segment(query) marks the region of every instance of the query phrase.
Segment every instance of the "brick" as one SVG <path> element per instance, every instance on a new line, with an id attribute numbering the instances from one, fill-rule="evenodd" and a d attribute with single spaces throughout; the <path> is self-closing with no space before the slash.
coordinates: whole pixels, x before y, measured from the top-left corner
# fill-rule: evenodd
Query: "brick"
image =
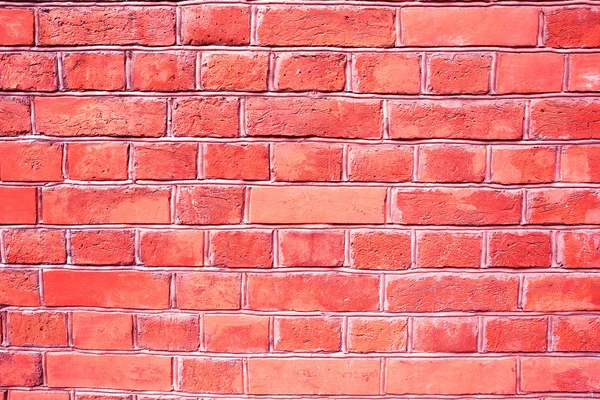
<path id="1" fill-rule="evenodd" d="M 94 350 L 133 350 L 133 320 L 131 314 L 120 313 L 78 312 L 72 313 L 72 328 L 73 344 L 75 348 Z"/>
<path id="2" fill-rule="evenodd" d="M 532 392 L 597 392 L 600 388 L 600 378 L 597 372 L 600 367 L 600 362 L 597 358 L 587 357 L 523 357 L 521 360 L 521 388 L 525 393 Z"/>
<path id="3" fill-rule="evenodd" d="M 414 149 L 410 146 L 378 145 L 350 145 L 348 148 L 348 177 L 350 181 L 365 182 L 406 182 L 411 180 L 413 176 L 413 163 Z"/>
<path id="4" fill-rule="evenodd" d="M 392 394 L 439 394 L 443 395 L 470 394 L 516 394 L 516 358 L 441 358 L 437 359 L 425 358 L 416 358 L 414 359 L 388 359 L 386 371 L 387 393 Z M 435 377 L 435 379 L 423 379 L 423 377 Z M 399 376 L 404 379 L 393 379 Z M 464 379 L 467 375 L 471 379 Z"/>
<path id="5" fill-rule="evenodd" d="M 488 255 L 490 267 L 550 267 L 552 263 L 552 248 L 551 244 L 550 233 L 546 232 L 518 232 L 503 231 L 491 233 L 488 238 L 489 248 Z"/>
<path id="6" fill-rule="evenodd" d="M 365 187 L 361 188 L 353 187 L 293 187 L 253 187 L 250 191 L 249 223 L 379 223 L 384 222 L 384 211 L 385 187 Z"/>
<path id="7" fill-rule="evenodd" d="M 248 360 L 249 394 L 278 394 L 361 395 L 379 394 L 380 361 L 376 359 L 336 359 L 318 358 L 302 359 L 254 358 Z"/>
<path id="8" fill-rule="evenodd" d="M 276 143 L 273 148 L 273 168 L 275 181 L 340 181 L 342 176 L 342 164 L 343 150 L 340 145 L 333 145 L 321 143 Z"/>
<path id="9" fill-rule="evenodd" d="M 523 310 L 528 311 L 561 311 L 600 310 L 600 298 L 597 288 L 600 283 L 600 276 L 593 274 L 572 274 L 545 274 L 530 275 L 526 276 L 524 281 Z"/>
<path id="10" fill-rule="evenodd" d="M 43 272 L 44 288 L 44 301 L 46 306 L 76 306 L 99 307 L 162 309 L 169 307 L 169 294 L 170 276 L 162 274 L 134 271 L 108 271 L 104 272 L 64 270 L 47 270 Z"/>
<path id="11" fill-rule="evenodd" d="M 243 393 L 242 360 L 238 359 L 210 358 L 182 358 L 181 363 L 180 388 L 185 391 L 198 392 L 238 394 Z"/>
<path id="12" fill-rule="evenodd" d="M 175 44 L 175 7 L 61 7 L 40 9 L 39 44 L 43 46 L 64 45 L 129 45 L 162 46 Z"/>
<path id="13" fill-rule="evenodd" d="M 484 347 L 486 352 L 545 352 L 547 347 L 546 343 L 547 331 L 547 322 L 546 318 L 522 318 L 500 317 L 484 318 L 484 332 L 480 333 L 484 336 Z"/>
<path id="14" fill-rule="evenodd" d="M 403 44 L 407 46 L 509 46 L 513 47 L 524 46 L 533 46 L 537 45 L 539 9 L 534 7 L 441 7 L 437 8 L 423 7 L 408 7 L 401 10 Z M 515 30 L 515 23 L 519 28 Z"/>
<path id="15" fill-rule="evenodd" d="M 62 160 L 63 148 L 61 144 L 57 144 L 45 142 L 16 142 L 4 142 L 0 144 L 0 179 L 3 181 L 19 181 L 23 182 L 36 181 L 60 181 L 63 179 L 62 172 Z"/>
<path id="16" fill-rule="evenodd" d="M 3 268 L 0 272 L 0 304 L 11 306 L 36 306 L 40 305 L 40 299 L 39 280 L 37 271 L 25 270 L 16 270 Z"/>
<path id="17" fill-rule="evenodd" d="M 171 53 L 145 52 L 134 52 L 131 60 L 132 76 L 132 87 L 135 90 L 148 91 L 178 91 L 191 90 L 195 88 L 195 67 L 196 53 L 185 51 L 178 51 Z"/>
<path id="18" fill-rule="evenodd" d="M 451 267 L 462 268 L 475 268 L 480 267 L 481 263 L 482 241 L 482 234 L 478 233 L 473 233 L 451 232 L 446 231 L 442 232 L 417 232 L 417 258 L 416 262 L 418 267 L 429 268 Z"/>
<path id="19" fill-rule="evenodd" d="M 79 265 L 130 265 L 134 264 L 134 232 L 130 230 L 79 230 L 72 231 L 70 240 L 71 246 L 70 252 L 71 256 L 71 263 Z"/>
<path id="20" fill-rule="evenodd" d="M 192 137 L 235 137 L 239 136 L 239 102 L 237 99 L 223 98 L 176 98 L 173 103 L 173 132 L 174 136 L 181 137 L 185 136 Z"/>
<path id="21" fill-rule="evenodd" d="M 134 396 L 130 395 L 119 395 L 97 394 L 83 394 L 80 392 L 76 392 L 75 396 L 75 400 L 132 400 Z M 161 400 L 159 399 L 154 399 L 140 396 L 146 400 Z"/>
<path id="22" fill-rule="evenodd" d="M 209 262 L 211 266 L 237 268 L 271 268 L 273 263 L 273 235 L 272 231 L 258 230 L 250 230 L 228 231 L 210 231 L 210 249 Z"/>
<path id="23" fill-rule="evenodd" d="M 128 177 L 128 145 L 124 143 L 67 143 L 67 162 L 68 178 L 76 180 L 126 180 Z"/>
<path id="24" fill-rule="evenodd" d="M 248 136 L 276 136 L 295 137 L 312 136 L 334 138 L 347 138 L 378 139 L 382 137 L 382 115 L 381 102 L 376 100 L 367 100 L 320 98 L 268 98 L 252 97 L 247 99 L 246 108 L 247 114 Z"/>
<path id="25" fill-rule="evenodd" d="M 15 346 L 54 347 L 67 346 L 67 313 L 41 312 L 9 312 L 7 322 L 7 337 L 9 345 Z"/>
<path id="26" fill-rule="evenodd" d="M 577 189 L 564 189 L 560 189 L 532 190 L 527 192 L 527 223 L 534 224 L 552 224 L 552 223 L 565 225 L 574 224 L 600 224 L 600 215 L 591 211 L 597 209 L 600 205 L 600 192 L 595 190 Z"/>
<path id="27" fill-rule="evenodd" d="M 254 310 L 309 311 L 377 311 L 378 303 L 379 279 L 375 276 L 325 273 L 310 274 L 306 273 L 273 273 L 268 275 L 258 274 L 248 274 L 247 295 L 248 308 Z"/>
<path id="28" fill-rule="evenodd" d="M 435 94 L 484 94 L 489 92 L 492 57 L 488 54 L 472 54 L 447 53 L 443 54 L 435 54 L 428 57 L 428 91 Z"/>
<path id="29" fill-rule="evenodd" d="M 242 220 L 244 204 L 244 188 L 233 186 L 180 186 L 176 203 L 176 219 L 179 224 L 239 224 Z"/>
<path id="30" fill-rule="evenodd" d="M 413 351 L 433 353 L 470 353 L 477 352 L 477 317 L 460 317 L 458 318 L 415 318 L 413 326 Z"/>
<path id="31" fill-rule="evenodd" d="M 359 269 L 376 269 L 387 270 L 406 269 L 411 266 L 411 236 L 409 232 L 387 231 L 382 230 L 372 231 L 364 231 L 360 230 L 351 232 L 350 245 L 350 253 L 351 267 Z"/>
<path id="32" fill-rule="evenodd" d="M 243 5 L 233 5 L 203 4 L 182 7 L 181 26 L 182 44 L 195 45 L 210 45 L 239 46 L 248 45 L 250 42 L 250 7 Z"/>
<path id="33" fill-rule="evenodd" d="M 560 170 L 561 181 L 568 182 L 582 182 L 589 183 L 600 182 L 600 146 L 580 145 L 564 146 L 561 153 Z"/>
<path id="34" fill-rule="evenodd" d="M 324 318 L 313 317 L 307 318 L 282 318 L 276 317 L 274 323 L 274 348 L 276 351 L 299 352 L 336 352 L 341 350 L 341 342 L 342 338 L 341 331 L 341 319 L 328 317 Z"/>
<path id="35" fill-rule="evenodd" d="M 344 231 L 338 230 L 316 230 L 312 231 L 300 230 L 282 230 L 278 232 L 279 240 L 279 261 L 282 266 L 293 267 L 339 267 L 344 265 L 344 246 L 345 240 L 344 235 Z"/>
<path id="36" fill-rule="evenodd" d="M 269 6 L 259 7 L 257 35 L 258 44 L 269 46 L 326 46 L 349 47 L 393 47 L 395 42 L 394 23 L 394 10 L 390 8 L 373 8 L 333 6 L 321 7 L 312 6 L 308 7 L 291 6 Z"/>
<path id="37" fill-rule="evenodd" d="M 562 88 L 564 69 L 564 55 L 553 53 L 499 53 L 497 58 L 496 89 L 497 93 L 501 94 L 508 93 L 529 93 L 560 92 Z"/>
<path id="38" fill-rule="evenodd" d="M 405 54 L 397 54 L 389 53 L 385 54 L 377 53 L 370 54 L 358 54 L 353 58 L 354 76 L 354 91 L 361 93 L 381 93 L 404 94 L 418 94 L 420 90 L 420 72 L 421 58 L 419 55 Z"/>
<path id="39" fill-rule="evenodd" d="M 0 97 L 0 137 L 24 135 L 31 132 L 31 121 L 29 116 L 30 112 L 29 101 L 27 98 L 19 97 Z"/>
<path id="40" fill-rule="evenodd" d="M 545 45 L 549 47 L 567 48 L 590 47 L 600 47 L 600 10 L 596 7 L 581 7 L 565 8 L 567 7 L 544 10 L 545 22 Z"/>
<path id="41" fill-rule="evenodd" d="M 585 92 L 590 91 L 600 91 L 600 54 L 572 54 L 570 57 L 570 62 L 568 82 L 568 90 Z"/>
<path id="42" fill-rule="evenodd" d="M 275 66 L 274 75 L 277 89 L 284 91 L 343 91 L 345 83 L 345 71 L 346 57 L 344 54 L 330 53 L 284 53 L 275 57 Z"/>
<path id="43" fill-rule="evenodd" d="M 60 264 L 65 263 L 67 259 L 65 245 L 65 236 L 63 231 L 39 229 L 40 230 L 28 229 L 14 229 L 6 232 L 4 236 L 6 262 L 13 264 Z"/>
<path id="44" fill-rule="evenodd" d="M 550 99 L 546 100 L 539 100 L 532 102 L 531 121 L 531 133 L 532 139 L 550 140 L 557 139 L 596 139 L 600 138 L 600 102 L 586 99 Z"/>
<path id="45" fill-rule="evenodd" d="M 176 180 L 179 179 L 195 179 L 197 176 L 198 152 L 198 145 L 189 143 L 181 144 L 170 143 L 166 144 L 153 144 L 138 144 L 134 146 L 134 161 L 135 175 L 136 179 Z"/>
<path id="46" fill-rule="evenodd" d="M 161 267 L 168 266 L 204 266 L 204 231 L 198 230 L 180 230 L 142 231 L 140 235 L 140 255 L 142 263 L 147 266 L 157 266 Z"/>
<path id="47" fill-rule="evenodd" d="M 600 350 L 600 337 L 596 334 L 600 328 L 600 318 L 593 316 L 558 316 L 553 318 L 552 327 L 552 335 L 553 351 L 596 352 Z"/>
<path id="48" fill-rule="evenodd" d="M 203 320 L 204 328 L 203 334 L 207 351 L 213 352 L 232 353 L 260 353 L 269 351 L 269 317 L 265 316 L 245 315 L 228 315 L 205 315 Z"/>
<path id="49" fill-rule="evenodd" d="M 492 147 L 491 174 L 491 181 L 503 184 L 518 184 L 541 183 L 553 182 L 555 177 L 556 159 L 556 148 L 536 146 L 531 147 L 519 146 L 510 147 L 504 146 Z"/>
<path id="50" fill-rule="evenodd" d="M 418 177 L 420 181 L 427 182 L 481 182 L 485 179 L 486 163 L 486 149 L 484 146 L 462 145 L 426 145 L 419 148 L 419 156 Z"/>
<path id="51" fill-rule="evenodd" d="M 519 281 L 517 276 L 496 274 L 488 274 L 480 276 L 467 274 L 437 274 L 404 275 L 386 278 L 386 310 L 392 312 L 478 311 L 517 311 L 517 302 Z"/>
<path id="52" fill-rule="evenodd" d="M 89 387 L 132 390 L 145 390 L 168 391 L 172 390 L 171 365 L 172 361 L 170 357 L 147 355 L 82 354 L 72 353 L 48 353 L 46 358 L 47 378 L 48 387 Z"/>
<path id="53" fill-rule="evenodd" d="M 34 11 L 30 9 L 17 8 L 13 9 L 5 8 L 0 13 L 0 45 L 7 46 L 26 45 L 30 45 L 34 44 Z"/>
<path id="54" fill-rule="evenodd" d="M 176 303 L 178 308 L 183 309 L 206 310 L 235 310 L 241 308 L 241 276 L 238 274 L 230 274 L 199 272 L 192 273 L 178 273 L 176 276 Z"/>
<path id="55" fill-rule="evenodd" d="M 36 122 L 39 133 L 51 136 L 103 136 L 156 137 L 164 136 L 166 131 L 166 102 L 162 99 L 102 97 L 62 97 L 39 97 L 34 99 L 36 114 Z"/>
<path id="56" fill-rule="evenodd" d="M 42 365 L 42 358 L 40 353 L 28 353 L 6 352 L 0 352 L 0 376 L 2 376 L 2 383 L 6 386 L 27 386 L 31 387 L 43 384 Z"/>
<path id="57" fill-rule="evenodd" d="M 120 187 L 112 186 L 108 187 L 76 186 L 57 186 L 50 188 L 44 188 L 42 192 L 42 220 L 48 224 L 108 224 L 137 223 L 170 223 L 170 201 L 171 193 L 170 189 L 149 187 Z"/>
<path id="58" fill-rule="evenodd" d="M 348 347 L 349 351 L 362 353 L 379 352 L 405 352 L 407 347 L 407 318 L 398 318 L 382 317 L 380 318 L 349 318 L 348 327 Z"/>
<path id="59" fill-rule="evenodd" d="M 162 314 L 160 315 L 140 315 L 137 320 L 138 340 L 140 347 L 153 350 L 174 351 L 197 351 L 200 345 L 200 326 L 198 317 L 194 315 L 172 314 Z"/>
<path id="60" fill-rule="evenodd" d="M 65 87 L 72 90 L 123 90 L 125 87 L 125 54 L 121 52 L 84 52 L 79 53 L 66 53 L 63 57 L 63 70 Z"/>
<path id="61" fill-rule="evenodd" d="M 515 192 L 490 189 L 458 189 L 436 188 L 434 189 L 393 189 L 392 194 L 392 220 L 397 223 L 408 224 L 437 225 L 478 225 L 513 224 L 519 223 L 521 218 L 521 193 Z"/>
<path id="62" fill-rule="evenodd" d="M 70 400 L 70 395 L 68 391 L 31 391 L 26 391 L 12 390 L 9 394 L 10 400 Z"/>
<path id="63" fill-rule="evenodd" d="M 390 101 L 390 134 L 393 139 L 439 139 L 443 138 L 452 139 L 506 140 L 517 140 L 522 138 L 523 133 L 524 107 L 519 102 L 509 101 L 472 101 L 451 100 L 447 101 Z"/>
<path id="64" fill-rule="evenodd" d="M 204 177 L 210 179 L 260 180 L 268 180 L 270 175 L 269 162 L 269 147 L 265 144 L 241 144 L 211 143 L 205 145 L 203 152 Z"/>
<path id="65" fill-rule="evenodd" d="M 563 232 L 559 232 L 557 236 L 557 261 L 562 267 L 569 268 L 597 268 L 600 263 L 600 234 L 593 231 L 567 231 Z"/>
<path id="66" fill-rule="evenodd" d="M 267 76 L 269 64 L 269 57 L 267 53 L 259 52 L 240 52 L 238 53 L 226 52 L 220 53 L 202 53 L 202 70 L 201 75 L 203 88 L 209 90 L 218 90 L 263 91 L 267 89 Z"/>
<path id="67" fill-rule="evenodd" d="M 53 91 L 57 89 L 57 63 L 56 56 L 51 53 L 6 53 L 0 54 L 0 62 L 3 67 L 0 71 L 0 89 L 6 91 L 14 90 L 19 91 Z"/>
<path id="68" fill-rule="evenodd" d="M 30 187 L 8 187 L 4 186 L 0 188 L 0 224 L 34 224 L 37 220 L 37 192 L 36 188 Z"/>

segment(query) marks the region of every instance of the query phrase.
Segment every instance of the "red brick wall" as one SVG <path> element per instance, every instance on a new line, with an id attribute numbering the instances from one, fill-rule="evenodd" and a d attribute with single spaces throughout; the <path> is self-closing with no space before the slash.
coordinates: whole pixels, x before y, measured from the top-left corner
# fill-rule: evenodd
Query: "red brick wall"
<path id="1" fill-rule="evenodd" d="M 241 398 L 331 398 L 508 399 L 588 398 L 600 390 L 600 98 L 600 8 L 589 2 L 439 2 L 296 1 L 222 2 L 203 4 L 197 1 L 21 2 L 8 0 L 0 4 L 0 322 L 0 400 L 125 400 Z"/>

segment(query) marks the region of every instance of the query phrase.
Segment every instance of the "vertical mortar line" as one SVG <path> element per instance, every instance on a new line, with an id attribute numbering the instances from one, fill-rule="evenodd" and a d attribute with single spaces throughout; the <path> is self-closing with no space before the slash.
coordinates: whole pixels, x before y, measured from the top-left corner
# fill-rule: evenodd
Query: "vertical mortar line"
<path id="1" fill-rule="evenodd" d="M 252 5 L 250 7 L 250 45 L 256 45 L 257 43 L 257 25 L 258 13 L 258 9 L 256 6 Z"/>
<path id="2" fill-rule="evenodd" d="M 41 354 L 42 360 L 42 385 L 47 387 L 48 386 L 48 382 L 47 369 L 48 371 L 47 364 L 47 354 L 46 352 L 42 352 Z"/>
<path id="3" fill-rule="evenodd" d="M 493 149 L 491 145 L 486 145 L 486 156 L 485 177 L 485 182 L 489 182 L 488 183 L 492 181 L 492 157 Z"/>
<path id="4" fill-rule="evenodd" d="M 35 8 L 34 9 L 34 43 L 36 47 L 39 46 L 40 38 L 40 22 L 39 9 Z"/>
<path id="5" fill-rule="evenodd" d="M 386 187 L 384 202 L 384 225 L 386 225 L 391 222 L 392 222 L 392 210 L 391 199 L 392 187 Z"/>
<path id="6" fill-rule="evenodd" d="M 176 44 L 181 46 L 182 42 L 182 11 L 181 7 L 177 6 L 176 5 L 175 11 L 176 9 L 176 23 L 175 27 L 176 39 Z"/>
<path id="7" fill-rule="evenodd" d="M 495 51 L 491 53 L 492 58 L 490 71 L 489 78 L 489 93 L 492 94 L 496 94 L 497 67 L 498 67 L 498 55 L 496 51 Z"/>
<path id="8" fill-rule="evenodd" d="M 544 47 L 544 41 L 545 21 L 545 17 L 543 9 L 540 9 L 540 10 L 538 18 L 538 26 L 537 43 L 537 47 Z"/>
<path id="9" fill-rule="evenodd" d="M 8 324 L 7 320 L 8 316 L 8 312 L 2 311 L 4 312 L 0 312 L 0 330 L 2 333 L 2 339 L 0 342 L 3 347 L 9 346 L 8 345 L 8 336 L 7 338 L 8 328 L 7 326 Z"/>
<path id="10" fill-rule="evenodd" d="M 522 394 L 521 385 L 521 359 L 520 357 L 516 357 L 516 389 L 517 394 Z"/>
<path id="11" fill-rule="evenodd" d="M 395 47 L 399 47 L 403 46 L 402 28 L 401 19 L 401 10 L 402 10 L 399 6 L 395 11 L 395 16 L 394 20 L 395 24 Z"/>
<path id="12" fill-rule="evenodd" d="M 274 53 L 270 52 L 268 55 L 268 59 L 267 82 L 267 91 L 276 91 L 277 89 L 275 83 L 276 57 Z"/>
<path id="13" fill-rule="evenodd" d="M 7 264 L 6 250 L 6 246 L 5 235 L 6 231 L 2 230 L 0 230 L 0 259 L 3 264 Z"/>
<path id="14" fill-rule="evenodd" d="M 210 236 L 211 231 L 207 229 L 204 233 L 203 237 L 204 243 L 204 264 L 205 266 L 209 266 L 213 264 L 210 247 L 211 245 L 211 240 L 210 242 L 211 234 Z"/>
<path id="15" fill-rule="evenodd" d="M 135 156 L 134 152 L 135 152 L 134 144 L 132 143 L 127 143 L 127 157 L 128 175 L 128 179 L 135 183 L 136 178 L 135 175 Z"/>
<path id="16" fill-rule="evenodd" d="M 38 287 L 40 299 L 40 305 L 43 306 L 45 305 L 44 292 L 43 273 L 43 269 L 40 268 L 38 271 L 38 281 L 39 289 Z"/>
<path id="17" fill-rule="evenodd" d="M 275 317 L 273 316 L 269 316 L 268 336 L 269 350 L 270 353 L 274 352 L 274 339 L 275 341 L 274 335 L 274 331 Z"/>
<path id="18" fill-rule="evenodd" d="M 550 232 L 551 248 L 551 268 L 558 268 L 560 267 L 558 261 L 558 230 L 554 230 Z"/>
<path id="19" fill-rule="evenodd" d="M 30 117 L 31 131 L 32 135 L 38 135 L 39 133 L 37 127 L 36 120 L 35 105 L 34 96 L 28 96 L 30 111 Z"/>
<path id="20" fill-rule="evenodd" d="M 390 139 L 390 132 L 389 111 L 389 103 L 387 99 L 384 99 L 381 104 L 382 108 L 382 128 L 383 132 L 382 137 L 384 139 Z"/>
<path id="21" fill-rule="evenodd" d="M 524 289 L 524 278 L 522 274 L 519 274 L 518 290 L 517 307 L 519 311 L 523 311 L 523 307 Z"/>
<path id="22" fill-rule="evenodd" d="M 126 87 L 126 91 L 128 91 L 132 90 L 133 85 L 132 70 L 132 51 L 126 51 L 125 54 L 125 65 Z"/>
<path id="23" fill-rule="evenodd" d="M 547 342 L 546 347 L 546 352 L 553 352 L 554 350 L 553 328 L 554 326 L 554 317 L 552 316 L 548 316 L 547 319 L 547 331 L 546 338 Z"/>
<path id="24" fill-rule="evenodd" d="M 563 64 L 563 74 L 562 91 L 566 93 L 569 89 L 570 70 L 571 58 L 571 54 L 566 54 L 564 55 Z"/>
<path id="25" fill-rule="evenodd" d="M 72 258 L 72 250 L 71 252 L 72 246 L 72 242 L 71 238 L 72 234 L 72 230 L 68 228 L 65 232 L 65 242 L 66 260 L 66 264 L 70 265 L 73 263 Z"/>
<path id="26" fill-rule="evenodd" d="M 347 267 L 351 267 L 352 266 L 351 257 L 351 232 L 348 228 L 347 230 L 344 230 L 344 262 L 343 266 Z"/>
<path id="27" fill-rule="evenodd" d="M 409 268 L 413 269 L 418 268 L 417 261 L 417 231 L 414 229 L 410 231 L 410 238 L 411 242 L 410 257 L 411 259 Z"/>
<path id="28" fill-rule="evenodd" d="M 342 181 L 346 182 L 349 181 L 349 174 L 350 176 L 349 170 L 348 157 L 349 145 L 347 144 L 343 144 L 342 149 Z"/>
<path id="29" fill-rule="evenodd" d="M 421 94 L 428 94 L 428 86 L 427 82 L 429 78 L 428 67 L 428 56 L 426 52 L 422 52 L 420 56 L 421 57 L 420 68 L 420 88 Z"/>
<path id="30" fill-rule="evenodd" d="M 380 395 L 385 395 L 386 393 L 386 358 L 381 356 L 380 361 Z"/>
<path id="31" fill-rule="evenodd" d="M 64 91 L 65 89 L 64 81 L 63 60 L 63 53 L 58 51 L 57 55 L 56 62 L 58 86 L 59 91 Z"/>
<path id="32" fill-rule="evenodd" d="M 170 216 L 171 224 L 176 224 L 177 215 L 176 214 L 176 200 L 178 192 L 178 185 L 173 185 L 171 190 L 170 207 Z"/>
<path id="33" fill-rule="evenodd" d="M 245 97 L 241 97 L 240 99 L 239 97 L 239 129 L 240 137 L 245 137 L 247 134 L 247 130 L 246 123 L 247 125 L 246 116 L 246 99 Z"/>
<path id="34" fill-rule="evenodd" d="M 419 178 L 418 179 L 419 173 L 420 152 L 420 145 L 415 145 L 413 151 L 413 168 L 412 181 L 414 182 L 418 182 Z"/>
<path id="35" fill-rule="evenodd" d="M 520 225 L 525 225 L 527 222 L 527 217 L 528 209 L 527 211 L 528 206 L 527 201 L 527 191 L 526 189 L 522 189 L 522 201 L 521 220 Z"/>
<path id="36" fill-rule="evenodd" d="M 134 349 L 140 349 L 138 334 L 139 332 L 139 324 L 138 315 L 137 313 L 133 313 L 131 314 L 132 322 L 132 333 L 133 345 Z"/>
<path id="37" fill-rule="evenodd" d="M 249 222 L 249 214 L 250 204 L 251 188 L 249 187 L 244 187 L 244 191 L 243 210 L 243 223 L 246 224 Z"/>
<path id="38" fill-rule="evenodd" d="M 384 274 L 379 274 L 379 288 L 378 311 L 385 311 L 386 307 L 385 301 L 386 301 L 385 297 L 386 281 L 386 275 Z"/>
<path id="39" fill-rule="evenodd" d="M 40 188 L 36 188 L 37 209 L 37 219 L 36 224 L 39 224 L 43 222 L 43 201 L 42 203 L 43 195 L 43 188 L 39 187 Z"/>
<path id="40" fill-rule="evenodd" d="M 344 91 L 348 92 L 352 92 L 353 90 L 353 53 L 349 52 L 345 54 L 346 58 L 344 66 L 345 81 L 344 84 Z"/>
<path id="41" fill-rule="evenodd" d="M 562 163 L 562 152 L 564 151 L 564 147 L 561 145 L 555 147 L 556 154 L 555 155 L 555 181 L 559 183 L 562 179 L 561 165 Z"/>
<path id="42" fill-rule="evenodd" d="M 135 229 L 134 232 L 134 253 L 135 265 L 143 265 L 141 257 L 141 233 L 139 229 Z"/>
<path id="43" fill-rule="evenodd" d="M 176 309 L 177 307 L 177 298 L 176 294 L 177 294 L 176 282 L 177 278 L 177 274 L 173 272 L 170 276 L 170 291 L 169 295 L 170 303 L 170 308 L 172 308 Z"/>
<path id="44" fill-rule="evenodd" d="M 67 312 L 67 343 L 69 347 L 73 347 L 74 345 L 73 330 L 73 313 L 71 312 Z"/>
<path id="45" fill-rule="evenodd" d="M 407 332 L 407 348 L 406 346 L 407 353 L 412 353 L 414 347 L 413 343 L 414 329 L 414 318 L 412 317 L 408 317 L 407 320 L 407 326 L 406 324 Z"/>
<path id="46" fill-rule="evenodd" d="M 526 99 L 525 104 L 525 115 L 523 123 L 523 139 L 525 140 L 530 139 L 530 135 L 531 113 L 531 101 Z"/>
<path id="47" fill-rule="evenodd" d="M 172 360 L 172 376 L 173 380 L 172 382 L 174 390 L 180 390 L 179 378 L 180 376 L 179 371 L 181 367 L 181 357 L 173 357 Z"/>
<path id="48" fill-rule="evenodd" d="M 174 98 L 168 98 L 166 101 L 167 121 L 166 132 L 166 136 L 168 137 L 172 137 L 173 135 L 173 110 Z"/>
<path id="49" fill-rule="evenodd" d="M 66 180 L 69 176 L 68 163 L 68 158 L 67 151 L 68 145 L 67 143 L 63 143 L 61 144 L 62 148 L 62 152 L 61 169 L 62 178 Z"/>
<path id="50" fill-rule="evenodd" d="M 247 297 L 246 293 L 247 289 L 247 281 L 248 277 L 246 271 L 241 274 L 240 299 L 241 309 L 246 309 L 247 307 Z"/>
<path id="51" fill-rule="evenodd" d="M 482 236 L 481 253 L 480 268 L 488 268 L 489 266 L 488 254 L 489 238 L 488 234 L 489 235 L 487 231 L 482 231 Z"/>
<path id="52" fill-rule="evenodd" d="M 346 354 L 349 352 L 348 349 L 348 334 L 349 320 L 348 316 L 343 316 L 341 322 L 341 349 L 342 353 Z"/>
<path id="53" fill-rule="evenodd" d="M 280 230 L 276 229 L 272 231 L 272 246 L 273 268 L 277 268 L 280 266 L 279 253 L 280 246 L 279 243 L 279 231 Z"/>
<path id="54" fill-rule="evenodd" d="M 196 178 L 200 180 L 206 179 L 205 178 L 204 163 L 205 153 L 204 146 L 202 143 L 198 143 L 197 146 L 198 148 L 196 162 Z"/>
<path id="55" fill-rule="evenodd" d="M 205 330 L 205 315 L 206 314 L 203 313 L 199 314 L 200 330 L 199 335 L 200 333 L 200 351 L 205 353 L 206 349 Z"/>
<path id="56" fill-rule="evenodd" d="M 273 143 L 269 143 L 268 146 L 269 167 L 269 180 L 272 182 L 276 180 L 275 173 L 275 144 Z"/>
<path id="57" fill-rule="evenodd" d="M 479 353 L 483 353 L 484 351 L 484 347 L 483 342 L 484 334 L 483 317 L 481 316 L 477 316 L 477 352 Z"/>
<path id="58" fill-rule="evenodd" d="M 244 357 L 242 367 L 243 365 L 243 372 L 242 376 L 243 380 L 244 393 L 247 394 L 249 393 L 249 378 L 248 363 L 248 359 Z"/>
<path id="59" fill-rule="evenodd" d="M 195 68 L 196 68 L 195 75 L 195 88 L 198 90 L 203 90 L 202 79 L 202 52 L 200 51 L 196 53 Z"/>

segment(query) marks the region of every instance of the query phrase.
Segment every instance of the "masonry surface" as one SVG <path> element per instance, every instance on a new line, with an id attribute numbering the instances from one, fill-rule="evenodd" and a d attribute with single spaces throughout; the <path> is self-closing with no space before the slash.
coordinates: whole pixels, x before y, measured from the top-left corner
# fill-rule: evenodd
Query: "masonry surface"
<path id="1" fill-rule="evenodd" d="M 172 1 L 42 2 L 2 1 L 0 7 L 0 400 L 150 400 L 262 398 L 580 399 L 600 396 L 600 44 L 600 3 L 595 1 L 396 2 L 340 1 Z"/>

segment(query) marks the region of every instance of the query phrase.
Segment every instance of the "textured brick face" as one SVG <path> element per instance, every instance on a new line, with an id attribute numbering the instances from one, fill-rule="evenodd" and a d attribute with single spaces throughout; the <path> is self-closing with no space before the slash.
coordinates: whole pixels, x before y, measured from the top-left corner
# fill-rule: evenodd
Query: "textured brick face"
<path id="1" fill-rule="evenodd" d="M 0 1 L 0 400 L 393 400 L 403 398 L 429 400 L 574 400 L 600 397 L 600 6 L 597 1 L 420 0 L 344 1 L 58 0 Z"/>

